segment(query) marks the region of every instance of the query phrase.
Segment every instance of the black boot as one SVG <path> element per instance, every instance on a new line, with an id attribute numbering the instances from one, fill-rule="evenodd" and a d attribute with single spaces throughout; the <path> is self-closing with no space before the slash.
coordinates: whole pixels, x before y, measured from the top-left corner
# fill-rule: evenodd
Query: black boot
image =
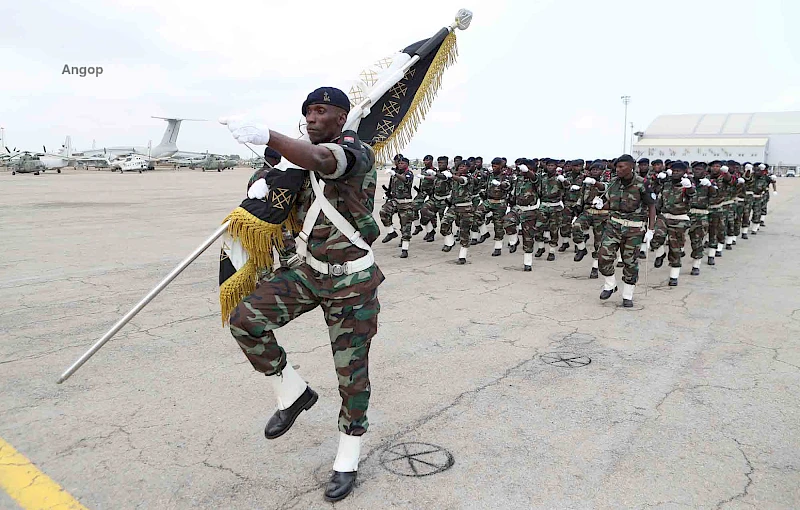
<path id="1" fill-rule="evenodd" d="M 570 245 L 569 242 L 565 242 L 558 248 L 558 252 L 564 253 L 562 252 L 564 252 L 568 249 Z"/>
<path id="2" fill-rule="evenodd" d="M 531 272 L 532 270 L 532 266 L 528 265 L 524 265 L 524 272 Z"/>
<path id="3" fill-rule="evenodd" d="M 324 496 L 327 501 L 332 502 L 340 501 L 349 495 L 352 491 L 354 487 L 357 475 L 357 471 L 349 472 L 342 472 L 334 471 L 332 476 L 326 488 Z"/>
<path id="4" fill-rule="evenodd" d="M 501 254 L 501 250 L 499 249 L 494 249 L 492 256 L 500 256 Z"/>
<path id="5" fill-rule="evenodd" d="M 537 258 L 539 258 L 544 254 L 545 250 L 544 248 L 541 248 L 536 251 L 535 256 Z"/>
<path id="6" fill-rule="evenodd" d="M 654 268 L 658 268 L 662 267 L 666 254 L 665 254 L 655 258 L 654 263 Z"/>
<path id="7" fill-rule="evenodd" d="M 427 242 L 432 242 L 434 241 L 435 231 L 431 230 L 433 231 L 428 232 L 424 238 L 422 239 Z"/>
<path id="8" fill-rule="evenodd" d="M 554 261 L 555 259 L 555 254 L 553 253 L 549 253 L 547 259 L 547 261 Z"/>
<path id="9" fill-rule="evenodd" d="M 407 258 L 408 256 L 408 251 L 406 250 L 402 250 L 401 253 L 400 258 Z"/>
<path id="10" fill-rule="evenodd" d="M 520 243 L 519 239 L 516 244 L 512 245 L 509 245 L 509 253 L 515 253 Z"/>
<path id="11" fill-rule="evenodd" d="M 594 266 L 591 270 L 589 277 L 589 279 L 597 279 L 599 278 L 598 273 L 598 268 L 594 268 Z"/>
<path id="12" fill-rule="evenodd" d="M 419 233 L 423 231 L 423 227 L 421 225 L 417 225 L 414 232 L 413 231 L 413 235 L 418 235 Z"/>
<path id="13" fill-rule="evenodd" d="M 760 223 L 761 228 L 762 227 L 765 227 L 765 221 L 762 220 Z"/>
<path id="14" fill-rule="evenodd" d="M 459 258 L 457 262 L 457 264 L 461 265 L 465 265 L 466 263 L 466 259 L 464 258 Z"/>
<path id="15" fill-rule="evenodd" d="M 629 299 L 623 299 L 623 307 L 628 308 L 634 307 L 633 306 L 633 301 Z"/>
<path id="16" fill-rule="evenodd" d="M 708 265 L 712 266 L 715 265 L 715 258 L 713 257 L 708 257 L 707 264 Z"/>
<path id="17" fill-rule="evenodd" d="M 697 276 L 700 275 L 700 270 L 699 268 L 695 268 L 693 267 L 690 274 L 693 276 Z"/>
<path id="18" fill-rule="evenodd" d="M 580 250 L 575 254 L 574 259 L 575 262 L 579 262 L 588 254 L 588 250 L 584 248 Z"/>
<path id="19" fill-rule="evenodd" d="M 442 249 L 443 252 L 450 252 L 453 247 L 453 246 L 444 245 Z"/>
<path id="20" fill-rule="evenodd" d="M 723 254 L 721 250 L 716 250 L 715 254 L 717 258 L 718 257 L 722 257 Z"/>
<path id="21" fill-rule="evenodd" d="M 733 248 L 732 249 L 732 244 L 726 244 L 725 247 L 726 250 L 732 250 Z"/>
<path id="22" fill-rule="evenodd" d="M 672 287 L 673 286 L 677 286 L 678 284 L 678 279 L 676 278 L 670 278 L 669 281 L 668 285 Z"/>
<path id="23" fill-rule="evenodd" d="M 617 292 L 618 288 L 619 287 L 616 287 L 612 290 L 605 290 L 605 289 L 601 292 L 600 297 L 601 300 L 605 300 L 609 299 L 614 292 Z"/>
<path id="24" fill-rule="evenodd" d="M 749 233 L 745 232 L 741 234 L 742 239 L 743 239 L 747 240 L 748 238 L 748 234 Z"/>
<path id="25" fill-rule="evenodd" d="M 617 262 L 616 266 L 617 268 L 621 268 L 624 267 L 624 262 L 622 261 L 618 261 L 620 262 Z"/>
<path id="26" fill-rule="evenodd" d="M 640 250 L 638 256 L 639 259 L 646 259 L 647 257 L 647 256 L 646 252 Z"/>
<path id="27" fill-rule="evenodd" d="M 265 428 L 265 437 L 268 439 L 274 439 L 279 437 L 286 433 L 291 427 L 301 412 L 309 409 L 315 404 L 318 399 L 318 394 L 308 386 L 303 394 L 288 408 L 284 410 L 277 410 L 269 420 Z"/>
<path id="28" fill-rule="evenodd" d="M 474 238 L 473 237 L 470 241 L 470 245 L 473 246 L 478 244 L 478 240 Z"/>
<path id="29" fill-rule="evenodd" d="M 478 242 L 481 243 L 485 242 L 487 240 L 492 236 L 487 232 L 482 236 Z"/>
<path id="30" fill-rule="evenodd" d="M 737 240 L 735 239 L 732 240 L 732 245 L 736 246 L 735 245 L 737 244 Z"/>
<path id="31" fill-rule="evenodd" d="M 393 239 L 398 237 L 399 236 L 397 232 L 390 232 L 382 239 L 382 243 L 387 243 Z"/>

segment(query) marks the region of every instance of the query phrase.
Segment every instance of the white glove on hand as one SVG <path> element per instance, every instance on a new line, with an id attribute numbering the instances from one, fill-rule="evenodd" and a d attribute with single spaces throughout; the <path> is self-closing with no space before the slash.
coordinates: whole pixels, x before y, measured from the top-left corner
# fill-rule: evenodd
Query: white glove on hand
<path id="1" fill-rule="evenodd" d="M 748 163 L 748 164 L 745 165 L 745 170 L 753 171 L 753 165 Z"/>
<path id="2" fill-rule="evenodd" d="M 777 196 L 778 194 L 778 192 L 777 191 L 773 191 L 773 196 Z"/>
<path id="3" fill-rule="evenodd" d="M 252 184 L 248 190 L 248 198 L 253 199 L 264 199 L 269 191 L 269 187 L 266 182 L 264 178 L 262 178 L 257 180 Z"/>
<path id="4" fill-rule="evenodd" d="M 737 181 L 739 184 L 743 184 L 745 183 L 745 179 L 741 177 L 740 176 L 737 180 Z"/>
<path id="5" fill-rule="evenodd" d="M 670 176 L 672 175 L 672 171 L 671 169 L 667 169 L 666 172 L 666 176 Z"/>
<path id="6" fill-rule="evenodd" d="M 580 190 L 580 186 L 576 185 L 572 185 L 570 188 L 571 191 L 576 191 Z"/>
<path id="7" fill-rule="evenodd" d="M 700 180 L 699 183 L 702 186 L 711 186 L 711 182 L 709 179 L 705 178 L 704 178 Z"/>
<path id="8" fill-rule="evenodd" d="M 564 182 L 566 180 L 564 176 L 563 175 L 559 175 L 558 174 L 557 179 L 560 182 Z"/>
<path id="9" fill-rule="evenodd" d="M 722 166 L 720 170 L 722 172 L 720 173 L 727 174 L 729 172 L 729 168 L 726 166 Z"/>
<path id="10" fill-rule="evenodd" d="M 449 170 L 445 170 L 445 171 L 441 173 L 447 178 L 449 179 L 453 177 L 453 175 Z"/>
<path id="11" fill-rule="evenodd" d="M 597 181 L 593 178 L 589 177 L 587 177 L 583 180 L 583 184 L 588 185 L 592 185 L 596 184 Z"/>
<path id="12" fill-rule="evenodd" d="M 643 244 L 646 244 L 650 242 L 654 236 L 654 230 L 647 230 L 644 236 L 643 240 Z"/>
<path id="13" fill-rule="evenodd" d="M 267 145 L 270 138 L 270 130 L 265 124 L 261 124 L 250 120 L 246 120 L 240 116 L 233 116 L 231 117 L 224 117 L 219 119 L 220 123 L 227 126 L 234 138 L 240 143 L 251 143 L 257 145 Z"/>
<path id="14" fill-rule="evenodd" d="M 522 173 L 527 173 L 529 170 L 527 166 L 525 165 L 521 165 L 517 167 L 520 171 Z"/>
<path id="15" fill-rule="evenodd" d="M 692 187 L 692 183 L 691 182 L 688 178 L 684 177 L 680 181 L 683 188 L 690 188 Z"/>
<path id="16" fill-rule="evenodd" d="M 393 176 L 397 175 L 395 171 L 391 169 L 386 169 L 388 170 L 385 170 L 386 175 Z"/>
<path id="17" fill-rule="evenodd" d="M 427 169 L 425 173 L 429 176 L 433 176 L 436 175 L 436 171 L 432 169 Z"/>
<path id="18" fill-rule="evenodd" d="M 491 184 L 495 186 L 498 186 L 502 183 L 499 180 L 495 179 L 494 178 L 491 182 Z"/>
<path id="19" fill-rule="evenodd" d="M 661 180 L 665 179 L 667 176 L 668 175 L 664 172 L 659 172 L 661 173 L 657 174 L 657 178 Z"/>
<path id="20" fill-rule="evenodd" d="M 771 175 L 773 176 L 770 176 L 771 181 L 773 182 L 777 182 L 777 177 L 775 175 Z"/>
<path id="21" fill-rule="evenodd" d="M 759 167 L 760 170 L 765 170 L 766 168 L 767 167 L 763 164 L 760 164 Z"/>
<path id="22" fill-rule="evenodd" d="M 603 200 L 599 197 L 595 197 L 592 202 L 593 207 L 599 210 L 603 208 L 604 204 Z"/>

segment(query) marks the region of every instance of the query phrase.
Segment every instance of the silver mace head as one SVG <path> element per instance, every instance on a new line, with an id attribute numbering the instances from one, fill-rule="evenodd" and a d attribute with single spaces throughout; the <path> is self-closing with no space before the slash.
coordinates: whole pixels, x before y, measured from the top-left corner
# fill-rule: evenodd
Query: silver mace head
<path id="1" fill-rule="evenodd" d="M 455 26 L 461 30 L 465 30 L 469 27 L 472 20 L 473 12 L 467 9 L 460 9 L 457 13 Z"/>

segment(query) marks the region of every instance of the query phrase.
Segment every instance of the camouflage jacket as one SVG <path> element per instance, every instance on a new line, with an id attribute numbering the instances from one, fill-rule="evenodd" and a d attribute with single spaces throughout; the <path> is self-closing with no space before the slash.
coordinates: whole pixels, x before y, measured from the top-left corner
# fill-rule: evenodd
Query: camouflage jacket
<path id="1" fill-rule="evenodd" d="M 699 184 L 700 179 L 695 178 L 694 180 L 696 193 L 691 197 L 690 207 L 698 209 L 707 209 L 709 205 L 711 197 L 716 194 L 717 190 L 712 186 L 703 186 Z"/>
<path id="2" fill-rule="evenodd" d="M 697 193 L 695 187 L 687 188 L 683 188 L 680 183 L 671 183 L 664 186 L 658 198 L 656 206 L 660 212 L 675 215 L 683 215 L 688 214 L 692 201 L 692 197 Z"/>
<path id="3" fill-rule="evenodd" d="M 655 204 L 656 196 L 654 192 L 649 188 L 642 177 L 638 175 L 634 175 L 630 182 L 626 184 L 618 177 L 613 178 L 609 184 L 606 198 L 611 217 L 625 220 L 636 221 L 647 221 L 649 214 L 649 206 Z"/>
<path id="4" fill-rule="evenodd" d="M 430 178 L 424 178 L 424 177 L 420 179 L 419 190 L 418 194 L 424 197 L 430 196 L 433 193 L 435 185 L 434 179 Z M 423 176 L 427 168 L 422 170 Z"/>
<path id="5" fill-rule="evenodd" d="M 487 171 L 481 168 L 476 170 L 471 174 L 472 186 L 472 192 L 473 196 L 477 196 L 482 192 L 486 191 L 488 183 L 490 179 L 491 172 Z"/>
<path id="6" fill-rule="evenodd" d="M 772 181 L 770 179 L 768 175 L 754 177 L 754 191 L 755 195 L 761 195 L 766 192 L 769 192 L 769 187 Z"/>
<path id="7" fill-rule="evenodd" d="M 591 185 L 580 183 L 581 188 L 578 192 L 579 196 L 576 205 L 583 208 L 592 206 L 592 203 L 596 197 L 600 196 L 607 188 L 608 182 L 603 180 L 601 175 L 601 179 L 596 182 L 595 184 Z"/>
<path id="8" fill-rule="evenodd" d="M 538 192 L 539 186 L 539 175 L 533 172 L 528 172 L 525 174 L 521 174 L 514 183 L 511 192 L 511 200 L 514 205 L 521 206 L 526 206 L 535 205 L 539 198 Z M 526 174 L 531 176 L 526 178 Z"/>
<path id="9" fill-rule="evenodd" d="M 411 169 L 409 167 L 403 174 L 398 170 L 394 170 L 398 173 L 390 178 L 389 188 L 391 198 L 396 199 L 411 199 L 413 186 L 414 175 Z"/>
<path id="10" fill-rule="evenodd" d="M 732 175 L 720 173 L 719 175 L 715 177 L 710 175 L 708 177 L 711 181 L 713 186 L 716 188 L 716 193 L 710 196 L 709 205 L 718 205 L 727 200 L 729 200 L 730 192 L 733 182 Z"/>
<path id="11" fill-rule="evenodd" d="M 493 173 L 488 176 L 486 188 L 486 192 L 488 199 L 497 200 L 506 199 L 508 192 L 511 188 L 510 176 L 504 173 L 496 174 Z M 499 182 L 499 184 L 494 184 L 494 182 Z"/>
<path id="12" fill-rule="evenodd" d="M 565 188 L 568 187 L 566 179 L 563 183 L 557 179 L 557 174 L 551 177 L 544 173 L 541 184 L 541 197 L 542 202 L 557 202 L 562 201 Z"/>
<path id="13" fill-rule="evenodd" d="M 452 187 L 452 181 L 443 174 L 437 171 L 436 177 L 432 179 L 433 185 L 433 189 L 432 196 L 435 200 L 435 197 L 449 197 L 451 193 Z"/>
<path id="14" fill-rule="evenodd" d="M 565 182 L 565 189 L 563 199 L 565 206 L 574 206 L 578 201 L 581 194 L 581 189 L 575 190 L 571 190 L 572 186 L 581 186 L 584 176 L 580 173 L 576 174 L 570 174 Z"/>
<path id="15" fill-rule="evenodd" d="M 476 184 L 476 180 L 474 176 L 470 174 L 463 176 L 453 176 L 452 181 L 451 202 L 453 206 L 468 202 L 471 207 L 472 201 L 473 191 Z"/>

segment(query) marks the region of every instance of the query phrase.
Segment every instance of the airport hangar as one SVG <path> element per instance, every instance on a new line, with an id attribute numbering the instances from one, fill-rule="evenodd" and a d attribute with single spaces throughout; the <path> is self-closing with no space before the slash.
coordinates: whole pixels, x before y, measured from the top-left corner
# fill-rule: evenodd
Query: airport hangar
<path id="1" fill-rule="evenodd" d="M 764 162 L 770 164 L 777 175 L 785 175 L 787 170 L 800 171 L 800 111 L 786 112 L 754 113 L 663 115 L 656 118 L 645 131 L 635 133 L 638 139 L 633 145 L 632 155 L 636 158 L 646 157 L 650 159 L 679 159 L 691 161 L 734 160 L 741 162 Z"/>

